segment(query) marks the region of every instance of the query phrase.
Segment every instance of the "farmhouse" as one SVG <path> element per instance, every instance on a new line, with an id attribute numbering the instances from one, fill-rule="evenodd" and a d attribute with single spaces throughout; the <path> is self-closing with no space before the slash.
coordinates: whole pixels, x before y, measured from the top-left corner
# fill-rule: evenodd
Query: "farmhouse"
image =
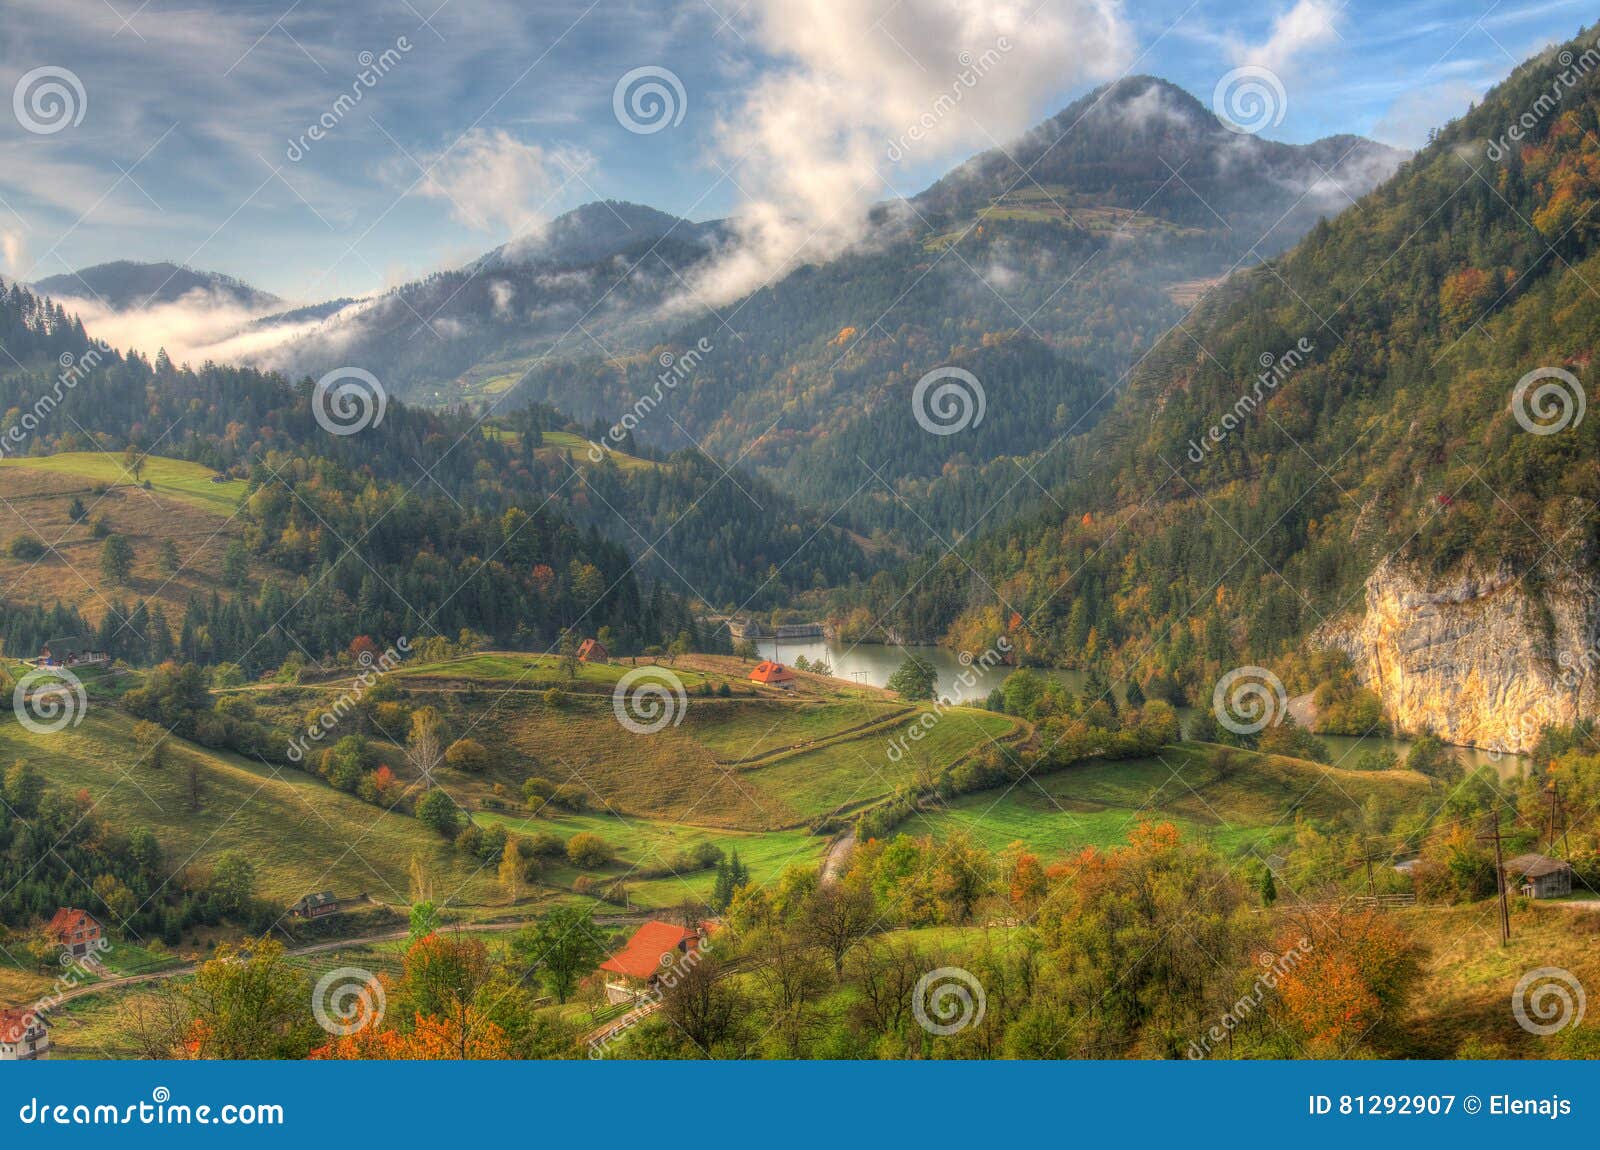
<path id="1" fill-rule="evenodd" d="M 608 663 L 610 659 L 609 653 L 606 648 L 598 639 L 590 638 L 583 641 L 580 645 L 577 653 L 579 660 L 588 663 Z"/>
<path id="2" fill-rule="evenodd" d="M 303 919 L 315 919 L 342 912 L 355 905 L 370 901 L 366 892 L 352 898 L 339 898 L 331 890 L 305 895 L 290 906 L 288 913 L 293 917 Z"/>
<path id="3" fill-rule="evenodd" d="M 0 1008 L 0 1061 L 35 1060 L 47 1057 L 49 1048 L 48 1027 L 39 1015 L 28 1009 Z"/>
<path id="4" fill-rule="evenodd" d="M 73 667 L 106 665 L 110 664 L 110 654 L 99 650 L 68 650 L 60 654 L 53 653 L 51 647 L 45 646 L 36 661 L 37 665 L 43 667 Z"/>
<path id="5" fill-rule="evenodd" d="M 74 908 L 59 908 L 45 929 L 46 936 L 65 948 L 73 957 L 81 957 L 101 949 L 103 932 L 100 924 L 85 911 Z"/>
<path id="6" fill-rule="evenodd" d="M 1509 880 L 1514 875 L 1520 879 L 1518 890 L 1526 897 L 1538 899 L 1570 894 L 1572 889 L 1572 867 L 1565 861 L 1534 853 L 1519 856 L 1507 861 L 1504 867 Z"/>
<path id="7" fill-rule="evenodd" d="M 661 974 L 672 966 L 680 955 L 690 954 L 699 947 L 701 936 L 695 929 L 652 920 L 640 927 L 622 949 L 602 963 L 599 968 L 614 976 L 606 981 L 607 1000 L 613 1004 L 628 1002 L 647 994 L 655 985 Z"/>
<path id="8" fill-rule="evenodd" d="M 756 666 L 749 676 L 750 681 L 779 687 L 786 690 L 793 689 L 796 678 L 795 673 L 782 664 L 768 660 L 764 660 Z"/>

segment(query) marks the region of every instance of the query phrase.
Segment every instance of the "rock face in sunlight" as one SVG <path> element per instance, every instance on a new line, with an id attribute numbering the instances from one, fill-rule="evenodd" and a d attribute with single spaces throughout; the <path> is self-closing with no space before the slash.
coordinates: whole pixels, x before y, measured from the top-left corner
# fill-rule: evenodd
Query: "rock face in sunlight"
<path id="1" fill-rule="evenodd" d="M 1448 742 L 1511 752 L 1530 751 L 1545 725 L 1568 725 L 1597 713 L 1597 626 L 1600 622 L 1600 586 L 1561 569 L 1537 572 L 1543 578 L 1521 578 L 1503 567 L 1488 571 L 1464 569 L 1435 580 L 1395 562 L 1381 565 L 1366 582 L 1365 617 L 1323 626 L 1312 641 L 1347 652 L 1363 684 L 1380 693 L 1387 716 L 1404 730 L 1433 732 Z"/>

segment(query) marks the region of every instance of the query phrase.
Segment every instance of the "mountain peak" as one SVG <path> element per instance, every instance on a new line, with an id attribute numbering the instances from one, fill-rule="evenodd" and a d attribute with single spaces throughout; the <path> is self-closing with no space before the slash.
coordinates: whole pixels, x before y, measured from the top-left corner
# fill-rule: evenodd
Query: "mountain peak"
<path id="1" fill-rule="evenodd" d="M 90 300 L 117 312 L 174 302 L 197 290 L 256 311 L 264 311 L 277 306 L 282 302 L 275 296 L 225 274 L 197 269 L 168 261 L 148 262 L 118 260 L 82 268 L 75 272 L 52 276 L 36 281 L 31 287 L 50 297 Z"/>

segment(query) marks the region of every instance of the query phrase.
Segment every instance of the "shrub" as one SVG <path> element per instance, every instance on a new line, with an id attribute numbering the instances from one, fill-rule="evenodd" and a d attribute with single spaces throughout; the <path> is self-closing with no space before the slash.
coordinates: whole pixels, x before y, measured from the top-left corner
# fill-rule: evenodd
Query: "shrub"
<path id="1" fill-rule="evenodd" d="M 445 753 L 445 763 L 455 769 L 473 773 L 481 772 L 488 763 L 488 752 L 481 743 L 469 738 L 462 738 L 451 744 Z"/>
<path id="2" fill-rule="evenodd" d="M 36 560 L 46 554 L 47 548 L 39 539 L 31 535 L 19 535 L 11 539 L 8 549 L 9 555 L 13 558 L 25 560 Z"/>
<path id="3" fill-rule="evenodd" d="M 417 801 L 414 813 L 418 820 L 444 837 L 454 838 L 461 823 L 460 814 L 456 805 L 442 790 L 430 790 Z"/>
<path id="4" fill-rule="evenodd" d="M 580 784 L 565 784 L 555 788 L 551 798 L 554 803 L 575 813 L 581 812 L 587 808 L 589 795 L 588 791 Z"/>
<path id="5" fill-rule="evenodd" d="M 614 859 L 614 848 L 599 836 L 590 832 L 579 832 L 571 837 L 566 844 L 566 852 L 569 859 L 576 866 L 593 869 L 609 864 Z"/>

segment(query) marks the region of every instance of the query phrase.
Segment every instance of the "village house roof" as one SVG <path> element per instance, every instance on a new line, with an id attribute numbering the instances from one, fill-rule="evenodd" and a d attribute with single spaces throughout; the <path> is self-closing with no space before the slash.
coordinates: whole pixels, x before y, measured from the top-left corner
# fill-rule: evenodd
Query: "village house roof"
<path id="1" fill-rule="evenodd" d="M 59 908 L 46 928 L 48 934 L 57 938 L 66 938 L 83 930 L 98 929 L 99 923 L 85 911 L 74 908 Z"/>
<path id="2" fill-rule="evenodd" d="M 1508 860 L 1505 867 L 1508 872 L 1522 875 L 1527 878 L 1537 878 L 1570 870 L 1570 864 L 1565 861 L 1534 853 L 1528 853 Z"/>
<path id="3" fill-rule="evenodd" d="M 663 959 L 683 949 L 686 943 L 690 946 L 698 944 L 699 936 L 694 929 L 658 921 L 649 921 L 639 928 L 623 948 L 600 965 L 600 969 L 622 974 L 641 979 L 648 979 L 663 968 Z"/>
<path id="4" fill-rule="evenodd" d="M 45 1025 L 43 1020 L 32 1011 L 24 1008 L 0 1008 L 0 1043 L 17 1044 L 24 1040 L 30 1027 Z"/>
<path id="5" fill-rule="evenodd" d="M 778 683 L 794 681 L 796 677 L 792 671 L 781 663 L 765 660 L 756 666 L 749 676 L 750 680 L 762 683 Z"/>
<path id="6" fill-rule="evenodd" d="M 586 661 L 590 659 L 605 660 L 610 657 L 606 647 L 596 639 L 590 638 L 582 641 L 578 648 L 577 655 L 579 659 Z"/>
<path id="7" fill-rule="evenodd" d="M 303 896 L 294 905 L 308 910 L 338 901 L 333 891 L 324 891 Z"/>

